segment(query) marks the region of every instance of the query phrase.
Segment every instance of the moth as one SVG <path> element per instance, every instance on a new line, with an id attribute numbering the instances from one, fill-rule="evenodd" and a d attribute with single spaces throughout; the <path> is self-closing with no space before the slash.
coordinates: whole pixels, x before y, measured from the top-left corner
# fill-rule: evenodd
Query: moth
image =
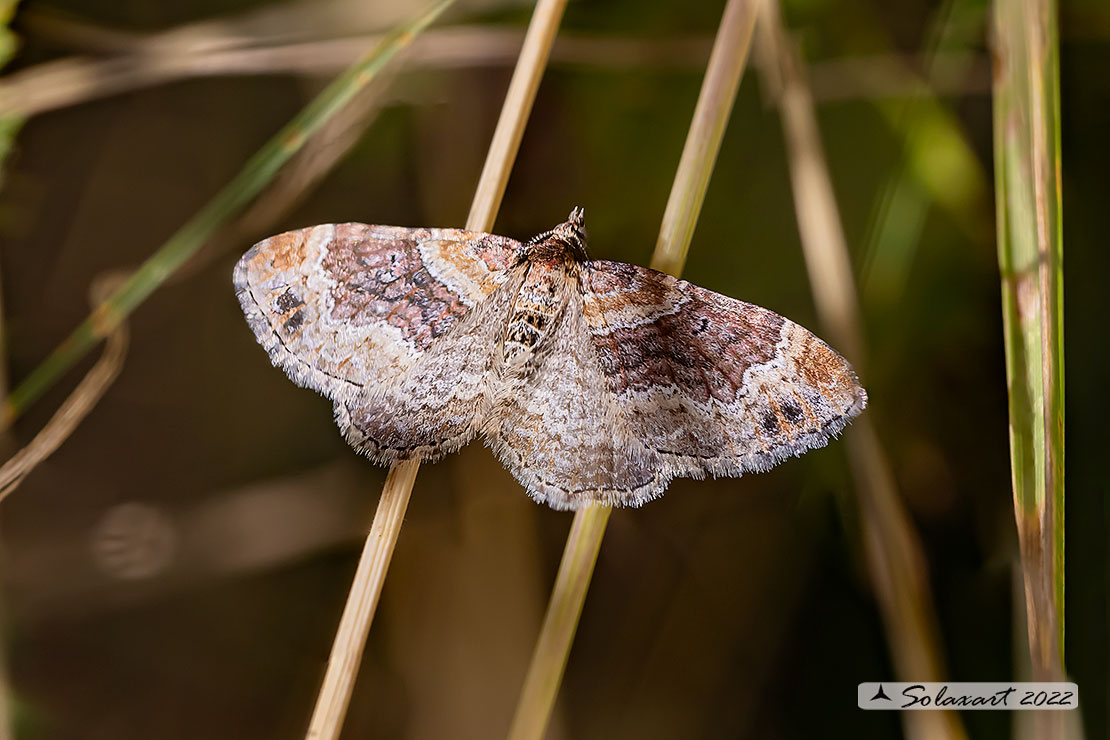
<path id="1" fill-rule="evenodd" d="M 246 252 L 234 269 L 234 285 L 249 325 L 273 362 L 298 384 L 330 398 L 343 436 L 355 449 L 380 465 L 408 459 L 434 461 L 480 437 L 535 500 L 563 510 L 594 503 L 637 506 L 662 494 L 674 477 L 734 476 L 767 470 L 785 459 L 824 445 L 866 407 L 867 395 L 847 361 L 809 331 L 771 311 L 711 291 L 646 267 L 589 258 L 581 208 L 573 209 L 566 222 L 523 243 L 504 236 L 447 228 L 408 228 L 354 223 L 319 225 L 266 238 Z"/>

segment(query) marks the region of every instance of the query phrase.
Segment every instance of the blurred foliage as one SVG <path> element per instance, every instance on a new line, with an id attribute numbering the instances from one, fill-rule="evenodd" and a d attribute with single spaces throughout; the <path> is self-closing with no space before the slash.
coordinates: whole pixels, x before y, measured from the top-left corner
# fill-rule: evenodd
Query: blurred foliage
<path id="1" fill-rule="evenodd" d="M 0 0 L 0 68 L 4 67 L 12 59 L 19 47 L 18 37 L 9 27 L 17 6 L 17 0 Z M 0 111 L 0 186 L 3 182 L 3 166 L 14 144 L 24 119 L 20 116 L 6 115 L 4 111 Z M 2 220 L 2 209 L 0 209 L 0 220 Z"/>
<path id="2" fill-rule="evenodd" d="M 231 266 L 254 239 L 289 228 L 333 221 L 449 226 L 462 224 L 512 68 L 477 66 L 402 73 L 392 82 L 387 105 L 354 150 L 305 202 L 215 261 L 154 294 L 133 316 L 132 349 L 119 381 L 71 439 L 3 505 L 7 645 L 16 695 L 35 720 L 24 735 L 38 738 L 301 737 L 384 471 L 354 457 L 334 429 L 329 403 L 290 384 L 252 340 L 230 287 Z M 892 737 L 900 731 L 897 716 L 859 712 L 849 698 L 856 683 L 891 676 L 888 652 L 860 560 L 843 450 L 835 443 L 759 477 L 675 484 L 663 500 L 612 516 L 550 737 Z M 955 210 L 921 187 L 913 223 L 895 224 L 917 241 L 901 269 L 863 307 L 871 358 L 866 378 L 873 418 L 926 547 L 949 673 L 953 680 L 1000 680 L 1015 676 L 1015 559 L 998 271 L 991 228 L 994 207 L 959 181 L 944 189 Z M 0 261 L 9 378 L 23 379 L 85 315 L 88 281 L 100 271 L 140 263 L 220 188 L 327 81 L 319 75 L 197 79 L 83 104 L 30 119 L 19 134 L 0 197 Z M 534 506 L 487 450 L 474 446 L 420 472 L 352 705 L 345 737 L 498 737 L 507 729 L 571 517 Z M 1101 291 L 1110 98 L 1110 16 L 1103 3 L 1078 1 L 1061 5 L 1062 141 L 1068 337 L 1068 669 L 1080 686 L 1087 737 L 1107 737 L 1107 489 L 1096 446 L 1104 437 Z M 582 204 L 594 256 L 644 263 L 650 255 L 701 80 L 702 64 L 646 68 L 555 65 L 544 80 L 495 230 L 519 238 L 540 232 Z M 798 240 L 779 122 L 750 73 L 742 85 L 690 251 L 685 278 L 817 326 Z M 944 115 L 944 151 L 966 151 L 982 173 L 991 171 L 991 107 L 982 85 L 916 105 L 858 96 L 817 102 L 844 228 L 863 275 L 887 183 L 929 158 L 929 136 L 910 160 L 906 135 L 917 116 Z M 864 55 L 926 72 L 941 4 L 923 0 L 795 0 L 785 10 L 811 64 Z M 23 41 L 12 70 L 68 56 L 72 49 L 20 19 L 47 10 L 137 33 L 283 7 L 262 2 L 128 3 L 24 0 L 13 24 Z M 571 3 L 566 32 L 657 41 L 714 33 L 724 2 L 603 1 Z M 448 21 L 524 27 L 528 4 L 461 3 Z M 73 372 L 13 427 L 16 444 L 30 440 L 87 366 Z M 1009 738 L 1008 714 L 967 713 L 970 737 Z M 970 33 L 960 43 L 985 62 L 986 39 Z M 343 18 L 342 4 L 320 3 L 320 17 Z M 336 36 L 364 30 L 339 24 Z"/>

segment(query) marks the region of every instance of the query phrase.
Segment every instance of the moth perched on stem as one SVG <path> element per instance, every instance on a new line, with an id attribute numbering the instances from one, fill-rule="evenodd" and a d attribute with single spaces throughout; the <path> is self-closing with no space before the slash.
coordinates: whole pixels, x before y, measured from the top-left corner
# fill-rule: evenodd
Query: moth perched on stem
<path id="1" fill-rule="evenodd" d="M 650 268 L 588 258 L 582 208 L 574 208 L 567 221 L 525 243 L 497 235 L 453 229 L 407 228 L 358 224 L 322 225 L 274 236 L 255 245 L 237 264 L 233 280 L 248 322 L 274 362 L 298 384 L 319 391 L 334 402 L 337 422 L 351 445 L 381 465 L 408 459 L 435 460 L 481 436 L 534 499 L 563 510 L 595 503 L 637 506 L 662 494 L 673 477 L 737 476 L 766 470 L 790 456 L 824 445 L 866 406 L 867 396 L 847 362 L 811 332 L 768 310 L 709 291 Z"/>

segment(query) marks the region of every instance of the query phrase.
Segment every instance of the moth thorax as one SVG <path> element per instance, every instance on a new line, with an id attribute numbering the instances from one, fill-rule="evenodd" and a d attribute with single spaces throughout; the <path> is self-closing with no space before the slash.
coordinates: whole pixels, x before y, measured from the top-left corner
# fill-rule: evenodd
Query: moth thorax
<path id="1" fill-rule="evenodd" d="M 506 329 L 504 343 L 506 363 L 510 365 L 522 363 L 534 354 L 553 330 L 566 299 L 566 271 L 560 263 L 541 263 L 532 265 L 516 297 Z"/>

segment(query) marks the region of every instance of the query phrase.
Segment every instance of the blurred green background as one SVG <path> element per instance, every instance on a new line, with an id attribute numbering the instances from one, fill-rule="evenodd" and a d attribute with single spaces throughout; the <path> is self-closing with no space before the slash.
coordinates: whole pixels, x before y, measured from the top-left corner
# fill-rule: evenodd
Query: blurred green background
<path id="1" fill-rule="evenodd" d="M 253 341 L 231 288 L 231 266 L 255 240 L 291 228 L 336 221 L 461 227 L 516 57 L 482 33 L 520 34 L 529 19 L 530 3 L 460 1 L 436 28 L 475 27 L 457 58 L 435 60 L 435 30 L 377 87 L 375 117 L 332 171 L 310 187 L 289 175 L 296 198 L 262 195 L 274 207 L 228 233 L 134 313 L 124 372 L 77 431 L 4 502 L 0 528 L 4 649 L 20 738 L 301 738 L 384 472 L 352 454 L 336 431 L 328 402 L 289 383 Z M 1023 678 L 1025 643 L 1011 499 L 998 268 L 994 244 L 987 2 L 787 0 L 783 11 L 808 60 L 824 143 L 859 284 L 870 360 L 861 374 L 896 482 L 924 542 L 949 677 L 966 682 Z M 844 449 L 835 443 L 765 474 L 735 480 L 675 482 L 662 500 L 613 514 L 550 732 L 550 738 L 897 737 L 902 731 L 897 714 L 858 711 L 852 699 L 857 682 L 895 678 L 868 580 Z M 28 375 L 88 312 L 89 283 L 99 272 L 136 266 L 201 206 L 345 63 L 327 57 L 325 41 L 386 29 L 418 8 L 413 3 L 25 0 L 11 23 L 21 43 L 6 80 L 53 60 L 81 57 L 87 66 L 131 48 L 138 38 L 205 21 L 198 38 L 289 38 L 305 44 L 304 54 L 275 73 L 214 69 L 188 79 L 60 106 L 29 119 L 15 139 L 0 191 L 0 279 L 8 386 Z M 480 444 L 421 470 L 369 642 L 344 737 L 499 738 L 507 729 L 571 518 L 536 505 Z M 521 240 L 550 227 L 582 205 L 594 256 L 645 264 L 649 260 L 723 1 L 583 0 L 570 3 L 495 229 Z M 1085 736 L 1107 737 L 1108 489 L 1096 447 L 1105 437 L 1104 227 L 1110 166 L 1110 5 L 1076 0 L 1060 8 L 1067 397 L 1067 666 L 1080 687 Z M 801 253 L 780 123 L 754 64 L 746 71 L 683 275 L 694 283 L 774 309 L 821 334 Z M 16 423 L 3 442 L 11 453 L 31 440 L 91 364 L 96 352 Z M 964 718 L 972 738 L 1013 737 L 1013 714 L 973 711 Z M 358 128 L 350 122 L 305 156 L 320 159 Z"/>

